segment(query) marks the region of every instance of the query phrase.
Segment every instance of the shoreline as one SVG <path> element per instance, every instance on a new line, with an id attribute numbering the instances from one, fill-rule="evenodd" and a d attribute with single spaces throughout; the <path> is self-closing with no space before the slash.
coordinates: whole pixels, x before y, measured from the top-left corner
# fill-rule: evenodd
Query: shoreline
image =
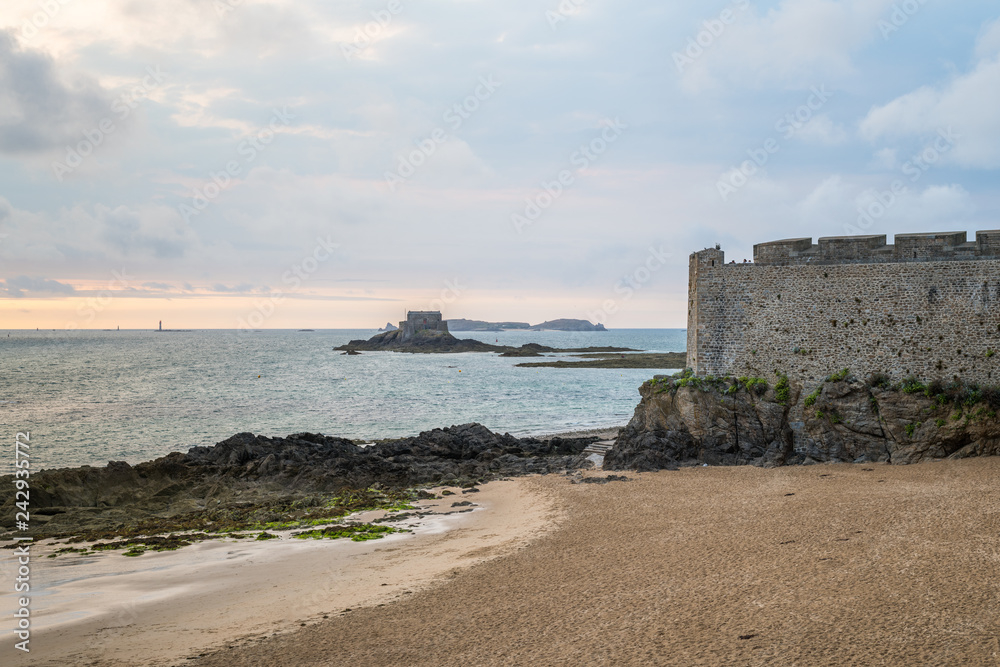
<path id="1" fill-rule="evenodd" d="M 33 617 L 33 649 L 29 658 L 12 664 L 53 665 L 61 664 L 142 665 L 173 664 L 215 650 L 251 645 L 357 609 L 389 604 L 455 575 L 459 570 L 515 551 L 556 527 L 563 512 L 546 493 L 525 489 L 525 478 L 487 483 L 471 494 L 454 487 L 437 487 L 435 496 L 447 489 L 454 494 L 419 502 L 419 509 L 434 512 L 409 523 L 413 533 L 397 533 L 372 541 L 327 540 L 215 541 L 191 545 L 177 551 L 144 554 L 137 558 L 125 558 L 118 552 L 98 556 L 45 558 L 58 547 L 48 539 L 33 546 L 36 581 L 43 581 Z M 385 511 L 367 511 L 349 518 L 368 522 L 382 517 Z M 5 594 L 5 608 L 14 602 Z M 473 503 L 452 508 L 453 503 Z"/>
<path id="2" fill-rule="evenodd" d="M 853 664 L 996 664 L 1000 659 L 1000 611 L 996 606 L 1000 585 L 995 576 L 996 523 L 1000 502 L 995 493 L 1000 457 L 903 465 L 841 463 L 766 469 L 752 466 L 686 468 L 676 472 L 626 473 L 627 481 L 577 485 L 578 478 L 555 475 L 527 479 L 527 487 L 554 494 L 569 513 L 556 529 L 525 548 L 461 572 L 437 585 L 383 607 L 366 608 L 242 649 L 227 650 L 187 663 L 198 666 L 342 664 L 440 666 L 534 664 L 694 665 Z"/>

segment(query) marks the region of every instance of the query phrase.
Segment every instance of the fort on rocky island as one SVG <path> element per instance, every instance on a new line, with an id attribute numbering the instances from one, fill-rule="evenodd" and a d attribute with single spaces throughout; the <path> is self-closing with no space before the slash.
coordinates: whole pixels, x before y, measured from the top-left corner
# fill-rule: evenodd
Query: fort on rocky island
<path id="1" fill-rule="evenodd" d="M 398 329 L 402 332 L 400 340 L 405 341 L 414 337 L 418 331 L 423 331 L 427 330 L 441 332 L 445 334 L 449 333 L 447 321 L 443 320 L 442 315 L 440 311 L 408 311 L 406 320 L 400 321 Z"/>
<path id="2" fill-rule="evenodd" d="M 890 246 L 883 235 L 820 238 L 815 245 L 810 237 L 756 244 L 753 263 L 726 263 L 724 251 L 717 247 L 690 255 L 687 362 L 698 376 L 744 375 L 774 378 L 779 372 L 808 385 L 846 367 L 859 377 L 880 371 L 896 381 L 911 375 L 926 379 L 960 377 L 964 380 L 996 384 L 1000 375 L 1000 283 L 1000 231 L 978 231 L 975 241 L 968 241 L 965 232 L 898 234 Z"/>

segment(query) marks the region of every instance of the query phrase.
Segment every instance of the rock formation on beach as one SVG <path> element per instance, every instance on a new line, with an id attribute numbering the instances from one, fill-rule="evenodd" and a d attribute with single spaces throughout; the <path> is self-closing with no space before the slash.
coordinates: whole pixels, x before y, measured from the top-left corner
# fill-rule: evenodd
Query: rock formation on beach
<path id="1" fill-rule="evenodd" d="M 276 439 L 242 432 L 211 447 L 198 447 L 133 466 L 123 462 L 111 462 L 104 468 L 89 467 L 39 471 L 32 474 L 31 501 L 32 535 L 50 535 L 77 531 L 109 529 L 145 519 L 170 517 L 203 510 L 236 507 L 278 499 L 283 501 L 379 485 L 390 488 L 446 483 L 470 485 L 499 477 L 552 472 L 592 466 L 582 452 L 596 437 L 545 440 L 499 435 L 476 423 L 423 432 L 419 435 L 363 447 L 343 438 L 304 433 Z M 5 500 L 0 525 L 9 529 L 14 523 L 13 475 L 0 478 Z"/>
<path id="2" fill-rule="evenodd" d="M 923 384 L 911 379 L 894 385 L 879 376 L 862 383 L 845 372 L 830 377 L 809 395 L 783 377 L 773 388 L 762 378 L 698 378 L 686 374 L 649 381 L 640 388 L 641 400 L 629 424 L 623 429 L 604 462 L 605 470 L 659 470 L 685 465 L 751 465 L 768 466 L 824 462 L 880 462 L 903 464 L 945 458 L 960 458 L 1000 454 L 1000 391 L 959 382 Z"/>

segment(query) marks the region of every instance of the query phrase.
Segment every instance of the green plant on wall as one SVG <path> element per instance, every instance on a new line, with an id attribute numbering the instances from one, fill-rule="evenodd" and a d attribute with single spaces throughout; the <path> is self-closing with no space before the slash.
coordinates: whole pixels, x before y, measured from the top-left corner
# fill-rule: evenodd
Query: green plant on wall
<path id="1" fill-rule="evenodd" d="M 817 387 L 813 392 L 806 397 L 804 403 L 806 407 L 810 407 L 814 405 L 818 399 L 822 391 L 822 385 Z"/>
<path id="2" fill-rule="evenodd" d="M 783 373 L 778 373 L 779 380 L 775 387 L 775 395 L 777 403 L 783 405 L 787 405 L 791 396 L 791 389 L 787 375 Z"/>

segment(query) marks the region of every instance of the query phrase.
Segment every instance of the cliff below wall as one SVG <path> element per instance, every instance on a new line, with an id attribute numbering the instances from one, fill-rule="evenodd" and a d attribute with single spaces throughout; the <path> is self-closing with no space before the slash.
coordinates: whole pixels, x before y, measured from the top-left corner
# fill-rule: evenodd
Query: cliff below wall
<path id="1" fill-rule="evenodd" d="M 605 470 L 660 470 L 685 465 L 744 465 L 772 466 L 826 462 L 880 462 L 903 464 L 935 459 L 995 455 L 1000 453 L 999 391 L 958 383 L 924 385 L 913 381 L 892 385 L 885 382 L 860 382 L 846 375 L 829 378 L 812 394 L 804 395 L 801 387 L 786 381 L 770 388 L 763 379 L 708 379 L 676 376 L 647 382 L 640 388 L 641 400 L 631 421 L 622 431 L 604 462 Z"/>

